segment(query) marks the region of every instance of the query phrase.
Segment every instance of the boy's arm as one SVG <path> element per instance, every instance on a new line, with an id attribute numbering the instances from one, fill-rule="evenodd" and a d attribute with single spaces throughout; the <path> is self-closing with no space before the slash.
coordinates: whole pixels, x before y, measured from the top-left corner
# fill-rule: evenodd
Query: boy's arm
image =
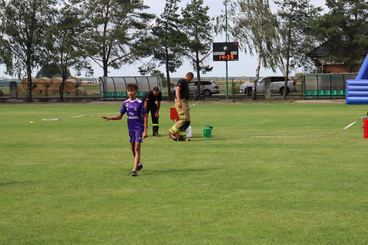
<path id="1" fill-rule="evenodd" d="M 121 120 L 123 118 L 123 114 L 118 114 L 120 115 L 110 116 L 112 117 L 105 116 L 101 117 L 107 121 L 112 120 Z"/>

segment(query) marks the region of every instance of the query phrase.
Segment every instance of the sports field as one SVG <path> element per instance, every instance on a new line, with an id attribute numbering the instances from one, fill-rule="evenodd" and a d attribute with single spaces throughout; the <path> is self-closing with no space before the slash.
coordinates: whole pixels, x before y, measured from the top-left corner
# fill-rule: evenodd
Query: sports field
<path id="1" fill-rule="evenodd" d="M 240 244 L 368 244 L 368 139 L 364 140 L 361 120 L 346 130 L 342 129 L 367 112 L 368 106 L 349 106 L 342 104 L 259 103 L 190 103 L 194 138 L 189 142 L 172 142 L 167 137 L 167 130 L 171 125 L 169 118 L 169 104 L 164 104 L 161 113 L 160 130 L 163 137 L 147 138 L 142 146 L 144 168 L 139 177 L 126 176 L 133 167 L 125 117 L 122 121 L 103 121 L 100 116 L 119 111 L 120 102 L 113 103 L 61 104 L 0 104 L 0 244 Z M 202 128 L 208 124 L 213 125 L 213 138 L 208 140 L 202 138 Z"/>

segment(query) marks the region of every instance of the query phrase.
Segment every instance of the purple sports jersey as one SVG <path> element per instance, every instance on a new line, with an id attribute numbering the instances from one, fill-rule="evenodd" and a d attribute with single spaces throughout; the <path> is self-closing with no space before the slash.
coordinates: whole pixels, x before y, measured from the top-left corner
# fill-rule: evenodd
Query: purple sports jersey
<path id="1" fill-rule="evenodd" d="M 129 132 L 143 132 L 144 128 L 144 116 L 146 113 L 143 102 L 139 99 L 137 98 L 134 100 L 129 99 L 124 101 L 120 110 L 121 115 L 126 113 L 127 115 L 128 128 Z"/>

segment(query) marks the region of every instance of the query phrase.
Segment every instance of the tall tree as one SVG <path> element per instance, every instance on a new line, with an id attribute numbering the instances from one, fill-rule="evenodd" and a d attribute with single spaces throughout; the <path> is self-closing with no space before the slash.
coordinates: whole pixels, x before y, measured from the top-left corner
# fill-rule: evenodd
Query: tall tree
<path id="1" fill-rule="evenodd" d="M 89 27 L 85 33 L 87 41 L 85 45 L 90 58 L 103 69 L 104 76 L 108 76 L 108 67 L 119 68 L 122 64 L 134 62 L 137 58 L 137 53 L 134 52 L 134 46 L 139 45 L 142 39 L 146 37 L 146 33 L 148 29 L 148 25 L 153 16 L 144 12 L 148 7 L 144 5 L 143 0 L 79 0 L 86 8 L 85 14 Z"/>
<path id="2" fill-rule="evenodd" d="M 278 0 L 274 2 L 278 5 L 278 17 L 279 47 L 278 53 L 280 69 L 284 74 L 285 78 L 283 97 L 286 98 L 288 86 L 287 86 L 290 70 L 302 66 L 302 64 L 307 58 L 306 56 L 313 45 L 314 40 L 310 34 L 311 22 L 319 16 L 321 9 L 309 4 L 310 0 Z"/>
<path id="3" fill-rule="evenodd" d="M 178 4 L 179 0 L 166 0 L 165 8 L 163 12 L 160 16 L 156 18 L 156 23 L 152 30 L 152 37 L 151 46 L 153 57 L 153 62 L 157 62 L 159 66 L 164 65 L 166 73 L 166 80 L 168 87 L 168 98 L 172 100 L 171 89 L 171 84 L 170 73 L 175 72 L 177 68 L 181 66 L 183 62 L 183 57 L 185 54 L 188 41 L 187 40 L 187 35 L 183 31 L 183 22 L 178 13 Z"/>
<path id="4" fill-rule="evenodd" d="M 0 17 L 1 21 L 0 32 L 0 42 L 3 47 L 3 58 L 7 66 L 7 72 L 11 74 L 18 73 L 18 76 L 22 76 L 26 74 L 28 78 L 27 100 L 32 102 L 32 73 L 34 69 L 47 60 L 47 51 L 45 48 L 45 42 L 44 35 L 47 28 L 53 15 L 55 1 L 51 0 L 14 0 L 10 1 L 4 0 L 0 0 Z"/>
<path id="5" fill-rule="evenodd" d="M 48 63 L 50 64 L 43 65 L 37 73 L 36 77 L 46 77 L 51 78 L 55 76 L 60 77 L 62 76 L 61 71 L 61 66 L 56 63 Z M 70 76 L 70 71 L 67 71 L 67 75 Z"/>
<path id="6" fill-rule="evenodd" d="M 326 56 L 323 58 L 328 62 L 341 63 L 346 65 L 350 69 L 361 63 L 363 58 L 367 54 L 368 46 L 368 0 L 343 0 L 337 1 L 327 0 L 326 5 L 328 8 L 328 12 L 316 20 L 313 30 L 314 35 L 318 38 L 319 44 L 323 45 Z"/>
<path id="7" fill-rule="evenodd" d="M 78 71 L 84 68 L 91 71 L 91 68 L 86 61 L 86 55 L 83 48 L 84 42 L 83 34 L 86 28 L 83 19 L 83 13 L 80 5 L 76 4 L 65 3 L 65 5 L 57 12 L 53 25 L 52 24 L 48 30 L 47 37 L 47 46 L 50 52 L 49 57 L 51 62 L 59 64 L 60 72 L 62 78 L 62 82 L 60 88 L 60 100 L 63 101 L 64 87 L 65 81 L 69 75 L 69 68 L 76 68 Z"/>
<path id="8" fill-rule="evenodd" d="M 198 84 L 197 85 L 197 94 L 200 95 L 200 72 L 207 67 L 203 63 L 206 58 L 211 54 L 211 48 L 213 40 L 213 29 L 214 27 L 211 19 L 208 14 L 209 7 L 204 5 L 203 0 L 193 0 L 185 6 L 182 12 L 183 14 L 185 33 L 186 31 L 189 41 L 188 46 L 189 50 L 188 54 L 191 59 L 193 66 L 197 73 Z"/>
<path id="9" fill-rule="evenodd" d="M 253 55 L 257 55 L 256 78 L 254 82 L 254 87 L 252 97 L 256 100 L 257 86 L 257 82 L 259 79 L 261 66 L 275 70 L 277 66 L 277 58 L 275 58 L 277 33 L 276 28 L 276 17 L 272 14 L 268 0 L 238 0 L 231 3 L 230 27 L 229 30 L 231 34 L 235 39 L 239 40 L 240 46 L 245 52 Z"/>
<path id="10" fill-rule="evenodd" d="M 8 72 L 14 70 L 13 67 L 12 60 L 6 57 L 11 57 L 11 53 L 9 49 L 6 48 L 4 44 L 6 42 L 0 37 L 0 64 L 5 64 L 5 67 L 7 67 L 7 73 L 14 73 L 12 72 Z M 4 34 L 2 34 L 0 31 L 0 36 Z M 1 26 L 0 28 L 1 31 Z M 1 25 L 1 22 L 0 24 Z"/>

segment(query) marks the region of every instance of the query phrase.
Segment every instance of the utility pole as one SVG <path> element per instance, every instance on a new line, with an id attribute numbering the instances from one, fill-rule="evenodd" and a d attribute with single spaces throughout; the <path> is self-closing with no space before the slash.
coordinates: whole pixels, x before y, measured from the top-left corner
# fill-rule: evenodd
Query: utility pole
<path id="1" fill-rule="evenodd" d="M 228 0 L 226 0 L 224 1 L 225 7 L 225 41 L 227 44 L 228 40 L 228 23 L 227 8 L 227 4 Z M 226 59 L 226 100 L 228 100 L 228 91 L 229 93 L 228 88 L 228 62 Z"/>

